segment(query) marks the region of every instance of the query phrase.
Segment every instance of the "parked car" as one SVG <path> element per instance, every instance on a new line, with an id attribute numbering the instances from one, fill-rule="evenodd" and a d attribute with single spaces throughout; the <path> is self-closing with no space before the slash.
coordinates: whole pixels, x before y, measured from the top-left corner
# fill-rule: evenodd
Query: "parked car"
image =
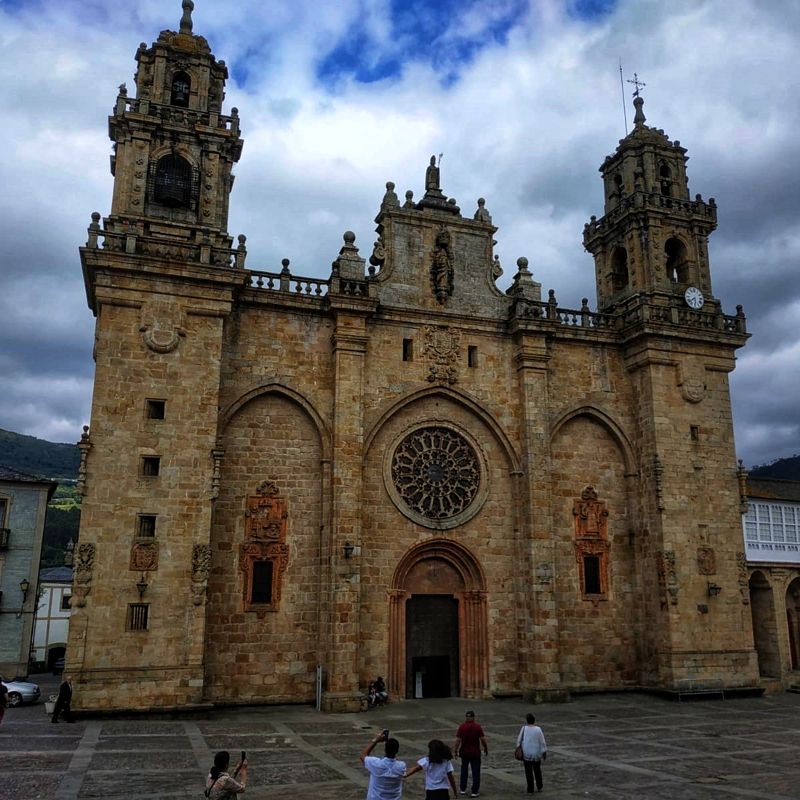
<path id="1" fill-rule="evenodd" d="M 7 680 L 1 677 L 0 680 L 7 687 L 8 693 L 8 705 L 11 707 L 16 707 L 24 703 L 34 703 L 38 701 L 41 693 L 38 685 L 30 682 L 17 680 Z"/>
<path id="2" fill-rule="evenodd" d="M 63 656 L 55 660 L 53 667 L 53 674 L 56 675 L 63 673 L 65 665 L 65 658 Z"/>

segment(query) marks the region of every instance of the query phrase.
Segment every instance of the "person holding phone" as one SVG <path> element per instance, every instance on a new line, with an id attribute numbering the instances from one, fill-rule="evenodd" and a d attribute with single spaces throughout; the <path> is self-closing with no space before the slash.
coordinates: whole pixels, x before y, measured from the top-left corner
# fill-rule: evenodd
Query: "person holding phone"
<path id="1" fill-rule="evenodd" d="M 228 751 L 220 751 L 214 755 L 214 763 L 207 777 L 205 795 L 210 800 L 231 800 L 237 795 L 245 792 L 248 777 L 247 764 L 244 751 L 242 751 L 240 760 L 235 769 L 233 776 L 227 774 L 230 762 L 230 755 Z"/>
<path id="2" fill-rule="evenodd" d="M 370 775 L 369 786 L 365 800 L 401 800 L 403 779 L 406 772 L 406 763 L 396 759 L 399 749 L 399 742 L 393 738 L 389 738 L 389 731 L 385 728 L 364 748 L 360 755 L 361 762 Z M 385 757 L 376 757 L 370 755 L 374 747 L 380 742 L 384 742 Z"/>

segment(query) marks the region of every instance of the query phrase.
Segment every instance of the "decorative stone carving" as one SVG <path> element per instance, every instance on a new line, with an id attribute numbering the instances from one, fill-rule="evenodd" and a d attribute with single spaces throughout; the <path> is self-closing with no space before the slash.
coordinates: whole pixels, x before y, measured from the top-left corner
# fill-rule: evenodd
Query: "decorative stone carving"
<path id="1" fill-rule="evenodd" d="M 158 542 L 154 541 L 136 541 L 132 544 L 129 569 L 135 571 L 149 571 L 158 569 L 158 557 L 159 553 Z"/>
<path id="2" fill-rule="evenodd" d="M 91 444 L 88 426 L 83 426 L 83 431 L 78 446 L 80 453 L 80 460 L 78 473 L 78 477 L 76 485 L 76 494 L 81 498 L 85 496 L 86 488 L 87 463 L 88 453 L 91 448 Z"/>
<path id="3" fill-rule="evenodd" d="M 739 507 L 740 513 L 745 514 L 749 511 L 749 502 L 747 494 L 747 477 L 748 473 L 743 463 L 743 460 L 738 460 L 737 477 L 739 492 Z"/>
<path id="4" fill-rule="evenodd" d="M 386 258 L 386 253 L 382 237 L 380 235 L 374 244 L 373 251 L 369 259 L 369 263 L 373 266 L 382 269 Z"/>
<path id="5" fill-rule="evenodd" d="M 432 255 L 431 268 L 430 272 L 432 289 L 438 303 L 443 305 L 449 296 L 452 296 L 454 289 L 454 264 L 452 252 L 452 234 L 445 226 L 441 226 L 436 236 L 436 245 Z"/>
<path id="6" fill-rule="evenodd" d="M 676 566 L 676 557 L 674 551 L 658 551 L 657 558 L 658 581 L 661 595 L 661 603 L 662 609 L 666 608 L 667 604 L 677 605 L 678 595 L 678 586 Z"/>
<path id="7" fill-rule="evenodd" d="M 186 336 L 185 331 L 179 328 L 175 328 L 170 331 L 154 328 L 149 325 L 144 325 L 140 327 L 144 344 L 153 352 L 164 354 L 172 352 L 177 348 L 181 338 Z"/>
<path id="8" fill-rule="evenodd" d="M 415 521 L 427 527 L 447 529 L 463 523 L 478 512 L 486 495 L 487 484 L 483 477 L 486 471 L 479 448 L 460 431 L 446 424 L 441 424 L 417 428 L 402 436 L 390 449 L 391 457 L 387 459 L 384 475 L 387 490 L 400 511 Z"/>
<path id="9" fill-rule="evenodd" d="M 255 495 L 247 498 L 247 508 L 245 514 L 245 541 L 240 547 L 239 568 L 243 575 L 243 602 L 245 611 L 254 611 L 260 617 L 267 612 L 278 611 L 281 596 L 282 576 L 289 563 L 289 547 L 286 541 L 288 514 L 287 501 L 280 496 L 280 491 L 276 483 L 266 480 L 257 487 Z M 271 596 L 268 601 L 254 600 L 254 565 L 258 562 L 271 562 Z"/>
<path id="10" fill-rule="evenodd" d="M 452 384 L 456 383 L 458 379 L 457 365 L 460 352 L 461 330 L 449 327 L 423 326 L 424 352 L 429 361 L 429 373 L 427 378 L 428 382 L 438 382 Z"/>
<path id="11" fill-rule="evenodd" d="M 743 605 L 750 605 L 749 581 L 746 557 L 743 551 L 736 551 L 737 576 L 737 580 Z"/>
<path id="12" fill-rule="evenodd" d="M 191 577 L 192 581 L 191 585 L 192 599 L 193 604 L 197 606 L 202 604 L 206 594 L 207 582 L 210 573 L 211 555 L 211 546 L 208 544 L 194 544 L 192 552 Z"/>
<path id="13" fill-rule="evenodd" d="M 581 493 L 581 498 L 573 501 L 573 513 L 576 538 L 598 538 L 607 539 L 607 526 L 608 512 L 605 501 L 599 501 L 597 491 L 591 486 L 587 486 Z"/>
<path id="14" fill-rule="evenodd" d="M 221 466 L 225 451 L 217 442 L 217 446 L 212 452 L 213 463 L 212 472 L 212 477 L 211 496 L 212 500 L 216 500 L 219 496 L 221 480 Z"/>
<path id="15" fill-rule="evenodd" d="M 699 547 L 697 550 L 697 561 L 699 574 L 704 575 L 712 575 L 716 573 L 716 568 L 715 553 L 712 547 Z"/>
<path id="16" fill-rule="evenodd" d="M 73 593 L 74 602 L 77 607 L 83 608 L 86 604 L 86 598 L 90 591 L 96 551 L 96 546 L 92 543 L 79 543 L 74 556 L 74 570 Z"/>
<path id="17" fill-rule="evenodd" d="M 381 204 L 381 211 L 392 209 L 398 209 L 400 206 L 398 197 L 394 190 L 395 190 L 395 184 L 389 180 L 386 184 L 386 191 Z"/>
<path id="18" fill-rule="evenodd" d="M 481 197 L 477 201 L 477 205 L 478 207 L 474 215 L 474 220 L 482 222 L 492 224 L 492 218 L 485 206 L 485 199 Z"/>
<path id="19" fill-rule="evenodd" d="M 657 453 L 653 458 L 653 473 L 655 485 L 657 507 L 659 511 L 663 511 L 665 507 L 663 495 L 663 466 Z"/>
<path id="20" fill-rule="evenodd" d="M 600 501 L 594 487 L 588 486 L 583 489 L 579 498 L 573 500 L 574 539 L 576 560 L 578 565 L 581 592 L 583 599 L 597 602 L 607 599 L 609 590 L 608 565 L 610 544 L 608 540 L 607 520 L 609 515 L 605 501 Z M 586 557 L 594 557 L 598 558 L 599 591 L 588 591 L 586 576 Z"/>
<path id="21" fill-rule="evenodd" d="M 705 384 L 701 378 L 691 373 L 688 368 L 683 365 L 679 365 L 677 372 L 677 379 L 683 398 L 688 402 L 694 404 L 700 403 L 706 397 L 706 388 Z"/>

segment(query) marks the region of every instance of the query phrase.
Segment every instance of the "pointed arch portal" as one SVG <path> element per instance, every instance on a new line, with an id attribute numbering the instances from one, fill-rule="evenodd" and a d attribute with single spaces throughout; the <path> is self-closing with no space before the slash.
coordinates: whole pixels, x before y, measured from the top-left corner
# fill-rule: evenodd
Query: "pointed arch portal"
<path id="1" fill-rule="evenodd" d="M 475 698 L 486 696 L 489 684 L 488 653 L 487 593 L 485 576 L 476 558 L 465 546 L 453 540 L 437 539 L 417 544 L 406 553 L 396 568 L 389 593 L 390 610 L 388 674 L 390 693 L 398 697 L 419 697 L 417 678 L 424 678 L 422 696 L 455 694 Z M 429 644 L 433 638 L 440 651 L 433 652 Z"/>

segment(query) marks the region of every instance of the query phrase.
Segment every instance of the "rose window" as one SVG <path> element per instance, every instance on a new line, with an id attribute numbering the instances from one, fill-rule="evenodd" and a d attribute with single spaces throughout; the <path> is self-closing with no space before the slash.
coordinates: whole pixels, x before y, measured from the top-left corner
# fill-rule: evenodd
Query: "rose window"
<path id="1" fill-rule="evenodd" d="M 462 514 L 471 505 L 479 490 L 481 473 L 479 458 L 473 448 L 464 437 L 452 429 L 444 427 L 427 427 L 412 432 L 401 441 L 394 454 L 391 466 L 391 478 L 397 493 L 404 503 L 415 514 L 430 521 L 444 521 Z"/>

